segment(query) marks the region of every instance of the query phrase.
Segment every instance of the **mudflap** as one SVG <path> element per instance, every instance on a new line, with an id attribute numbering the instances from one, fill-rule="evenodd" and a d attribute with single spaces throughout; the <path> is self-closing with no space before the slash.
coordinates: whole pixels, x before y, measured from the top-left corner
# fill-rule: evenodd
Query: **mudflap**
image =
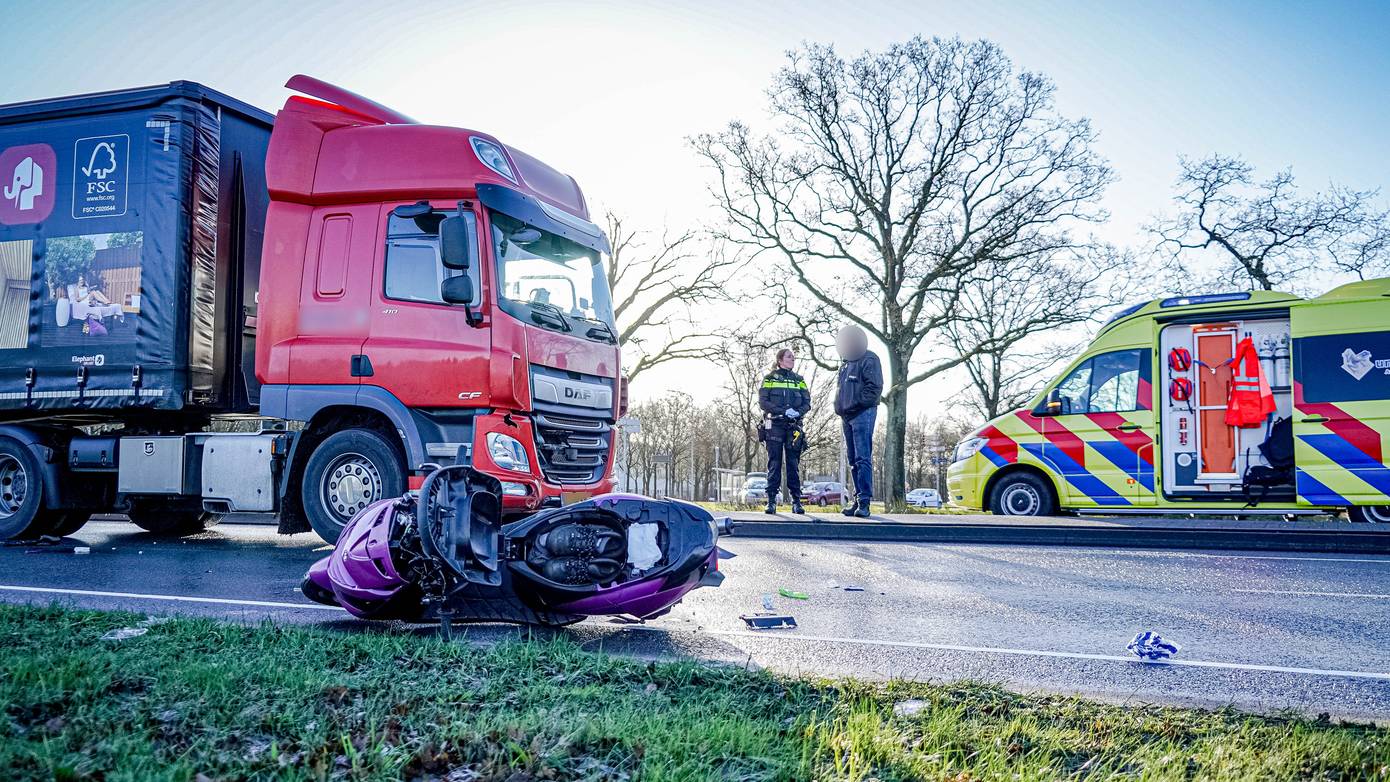
<path id="1" fill-rule="evenodd" d="M 425 553 L 442 561 L 467 582 L 495 587 L 502 583 L 500 548 L 502 513 L 502 490 L 500 481 L 463 464 L 441 469 L 428 476 L 420 491 L 419 519 L 422 547 Z"/>

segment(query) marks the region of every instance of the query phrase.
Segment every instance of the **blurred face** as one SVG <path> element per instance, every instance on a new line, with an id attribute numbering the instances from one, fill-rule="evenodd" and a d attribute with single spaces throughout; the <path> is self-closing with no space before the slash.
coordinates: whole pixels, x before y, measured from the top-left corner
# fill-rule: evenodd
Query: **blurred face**
<path id="1" fill-rule="evenodd" d="M 780 367 L 787 370 L 793 369 L 795 364 L 795 354 L 789 351 L 782 354 L 778 362 Z"/>

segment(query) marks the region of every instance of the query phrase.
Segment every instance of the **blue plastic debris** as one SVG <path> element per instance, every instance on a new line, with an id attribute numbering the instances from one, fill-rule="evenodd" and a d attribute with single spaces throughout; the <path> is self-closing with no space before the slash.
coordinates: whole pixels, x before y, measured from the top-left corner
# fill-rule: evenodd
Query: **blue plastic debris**
<path id="1" fill-rule="evenodd" d="M 1141 659 L 1153 661 L 1167 659 L 1177 654 L 1181 647 L 1179 645 L 1166 640 L 1156 633 L 1151 631 L 1145 631 L 1137 634 L 1127 646 L 1128 650 Z"/>

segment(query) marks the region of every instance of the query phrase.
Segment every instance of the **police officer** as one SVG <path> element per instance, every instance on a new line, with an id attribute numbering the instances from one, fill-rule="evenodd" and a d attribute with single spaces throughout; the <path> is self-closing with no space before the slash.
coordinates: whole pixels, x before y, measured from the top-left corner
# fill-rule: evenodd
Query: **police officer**
<path id="1" fill-rule="evenodd" d="M 805 447 L 805 436 L 801 422 L 810 409 L 810 394 L 804 379 L 794 371 L 795 355 L 791 349 L 783 348 L 777 352 L 773 370 L 765 376 L 759 394 L 760 405 L 765 415 L 762 437 L 768 448 L 767 514 L 776 514 L 777 495 L 782 483 L 782 468 L 785 461 L 786 483 L 791 498 L 792 514 L 804 514 L 800 496 L 799 458 Z"/>

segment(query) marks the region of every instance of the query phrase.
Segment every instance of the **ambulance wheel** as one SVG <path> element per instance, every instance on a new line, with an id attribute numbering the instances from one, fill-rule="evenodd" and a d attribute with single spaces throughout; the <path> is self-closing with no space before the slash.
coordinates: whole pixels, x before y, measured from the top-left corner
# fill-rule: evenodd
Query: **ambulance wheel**
<path id="1" fill-rule="evenodd" d="M 49 533 L 48 528 L 52 518 L 43 512 L 43 485 L 38 461 L 29 448 L 16 440 L 6 437 L 0 437 L 0 539 L 26 539 Z"/>
<path id="2" fill-rule="evenodd" d="M 217 515 L 198 508 L 189 508 L 186 503 L 174 503 L 168 500 L 150 499 L 133 500 L 127 514 L 131 522 L 145 531 L 159 536 L 179 537 L 196 534 L 217 523 L 219 519 Z"/>
<path id="3" fill-rule="evenodd" d="M 349 520 L 367 506 L 383 498 L 399 496 L 405 491 L 406 476 L 400 451 L 380 433 L 372 429 L 356 428 L 336 432 L 322 441 L 315 450 L 307 463 L 302 483 L 302 506 L 313 530 L 328 543 L 334 543 Z"/>
<path id="4" fill-rule="evenodd" d="M 1390 524 L 1390 506 L 1356 506 L 1348 508 L 1348 514 L 1351 521 L 1362 523 L 1373 523 Z"/>
<path id="5" fill-rule="evenodd" d="M 1029 472 L 1018 472 L 1001 478 L 991 491 L 989 505 L 990 511 L 996 515 L 1019 516 L 1045 516 L 1055 514 L 1057 505 L 1056 498 L 1052 489 L 1043 478 Z"/>

